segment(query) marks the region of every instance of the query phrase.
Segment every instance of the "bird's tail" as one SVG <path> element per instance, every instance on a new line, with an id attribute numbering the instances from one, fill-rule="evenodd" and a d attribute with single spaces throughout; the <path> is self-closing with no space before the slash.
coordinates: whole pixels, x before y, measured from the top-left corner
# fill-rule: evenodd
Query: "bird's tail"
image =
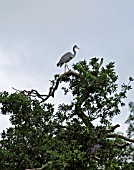
<path id="1" fill-rule="evenodd" d="M 61 66 L 60 67 L 64 64 L 59 61 L 57 64 L 57 67 Z"/>
<path id="2" fill-rule="evenodd" d="M 58 68 L 60 64 L 60 63 L 58 61 L 57 66 Z"/>

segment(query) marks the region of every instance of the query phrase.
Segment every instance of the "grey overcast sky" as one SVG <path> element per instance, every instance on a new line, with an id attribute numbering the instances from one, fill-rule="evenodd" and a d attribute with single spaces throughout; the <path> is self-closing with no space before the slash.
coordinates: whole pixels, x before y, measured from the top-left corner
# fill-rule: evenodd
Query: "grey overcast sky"
<path id="1" fill-rule="evenodd" d="M 81 48 L 74 60 L 70 62 L 70 68 L 72 63 L 84 59 L 89 60 L 92 56 L 103 57 L 104 59 L 104 64 L 111 62 L 115 62 L 116 70 L 119 77 L 118 83 L 121 85 L 123 82 L 127 84 L 129 76 L 134 76 L 134 0 L 11 0 L 0 0 L 0 74 L 1 80 L 0 87 L 0 91 L 6 90 L 13 93 L 12 87 L 19 89 L 36 89 L 46 94 L 49 86 L 49 80 L 52 79 L 54 74 L 62 73 L 64 69 L 56 67 L 56 63 L 64 52 L 70 51 L 73 45 L 76 44 Z M 127 106 L 122 111 L 121 115 L 114 119 L 114 123 L 120 123 L 122 127 L 118 130 L 124 130 L 124 125 L 123 123 L 126 119 L 128 115 L 128 106 L 129 101 L 134 101 L 134 89 L 128 93 L 128 97 L 125 101 Z M 8 116 L 0 116 L 0 131 L 9 126 Z M 56 99 L 50 101 L 57 103 L 71 100 L 68 95 L 67 99 L 62 95 L 61 92 L 57 92 Z"/>

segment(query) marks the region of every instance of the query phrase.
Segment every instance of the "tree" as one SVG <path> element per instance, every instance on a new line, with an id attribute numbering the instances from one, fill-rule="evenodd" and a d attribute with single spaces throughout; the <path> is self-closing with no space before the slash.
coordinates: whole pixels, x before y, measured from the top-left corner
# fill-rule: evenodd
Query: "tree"
<path id="1" fill-rule="evenodd" d="M 41 167 L 48 170 L 55 169 L 67 170 L 74 169 L 78 170 L 85 169 L 95 170 L 98 169 L 105 169 L 110 170 L 123 169 L 124 167 L 131 168 L 131 163 L 126 159 L 126 155 L 128 159 L 127 149 L 134 141 L 128 132 L 128 137 L 115 133 L 115 129 L 119 127 L 119 123 L 113 127 L 112 122 L 113 117 L 120 114 L 120 107 L 122 107 L 126 104 L 123 101 L 127 93 L 131 88 L 130 82 L 134 80 L 130 77 L 127 85 L 123 84 L 119 93 L 117 81 L 118 77 L 115 72 L 114 63 L 111 62 L 104 67 L 102 58 L 100 62 L 98 58 L 92 58 L 89 62 L 85 61 L 81 61 L 73 65 L 73 69 L 60 75 L 55 75 L 50 87 L 47 95 L 41 94 L 36 90 L 33 89 L 29 91 L 25 90 L 21 91 L 15 89 L 15 93 L 10 94 L 7 92 L 0 92 L 1 114 L 10 114 L 10 120 L 13 126 L 2 133 L 0 153 L 1 158 L 0 164 L 1 168 L 21 170 L 21 169 Z M 67 85 L 61 88 L 65 95 L 72 94 L 72 100 L 70 104 L 63 103 L 59 105 L 58 110 L 56 110 L 53 104 L 46 102 L 51 97 L 55 97 L 55 94 L 59 87 L 64 81 Z M 103 146 L 95 152 L 96 154 L 88 155 L 88 149 L 92 147 L 95 142 Z M 94 125 L 93 121 L 97 119 L 100 121 L 100 125 Z M 131 126 L 131 124 L 128 119 L 127 123 Z"/>
<path id="2" fill-rule="evenodd" d="M 126 122 L 128 124 L 129 124 L 127 132 L 127 136 L 130 138 L 132 138 L 134 135 L 134 102 L 130 102 L 129 105 L 130 110 L 130 114 Z M 127 170 L 129 166 L 130 167 L 131 167 L 132 170 L 134 166 L 134 147 L 133 143 L 132 143 L 128 145 L 127 150 L 125 150 L 125 153 L 123 153 L 125 157 L 125 161 L 127 161 L 126 168 Z"/>

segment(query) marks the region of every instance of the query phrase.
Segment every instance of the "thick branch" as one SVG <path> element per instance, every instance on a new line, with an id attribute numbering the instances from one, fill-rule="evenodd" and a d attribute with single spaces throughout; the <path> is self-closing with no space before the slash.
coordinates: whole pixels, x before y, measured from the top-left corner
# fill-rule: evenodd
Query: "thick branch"
<path id="1" fill-rule="evenodd" d="M 87 98 L 88 100 L 89 94 L 91 91 L 90 87 L 86 89 L 85 89 L 81 97 L 77 99 L 77 101 L 75 105 L 75 111 L 77 115 L 81 118 L 86 126 L 92 128 L 94 131 L 95 133 L 94 127 L 90 121 L 88 117 L 89 116 L 86 116 L 82 110 L 81 106 L 82 106 L 83 103 Z M 94 81 L 91 82 L 91 83 L 92 84 Z"/>
<path id="2" fill-rule="evenodd" d="M 57 80 L 55 84 L 55 86 L 50 87 L 49 92 L 49 94 L 47 96 L 51 97 L 50 96 L 54 97 L 54 94 L 58 87 L 61 80 L 67 76 L 67 77 L 74 76 L 77 78 L 82 78 L 85 82 L 86 83 L 87 83 L 83 77 L 79 74 L 75 72 L 71 71 L 69 71 L 65 73 L 60 76 Z M 46 100 L 46 99 L 45 98 L 45 100 Z"/>
<path id="3" fill-rule="evenodd" d="M 81 118 L 83 122 L 86 126 L 91 127 L 95 132 L 94 127 L 90 121 L 89 122 L 89 118 L 85 115 L 80 106 L 76 103 L 75 108 L 75 113 Z"/>
<path id="4" fill-rule="evenodd" d="M 33 89 L 29 91 L 25 90 L 21 91 L 16 89 L 13 87 L 13 89 L 17 92 L 23 93 L 23 94 L 28 96 L 37 97 L 41 99 L 41 103 L 45 101 L 50 97 L 54 97 L 55 92 L 58 88 L 60 81 L 67 76 L 67 77 L 74 76 L 74 77 L 82 79 L 84 82 L 85 83 L 87 84 L 87 81 L 84 79 L 85 78 L 76 72 L 72 71 L 69 71 L 61 75 L 60 76 L 56 81 L 55 84 L 52 85 L 49 89 L 49 93 L 47 95 L 43 95 L 38 92 L 38 91 Z"/>
<path id="5" fill-rule="evenodd" d="M 116 125 L 112 127 L 110 127 L 112 128 L 108 130 L 109 134 L 111 132 L 114 132 L 116 128 L 120 127 L 120 125 L 118 124 Z"/>
<path id="6" fill-rule="evenodd" d="M 43 168 L 33 168 L 31 169 L 24 169 L 27 170 L 41 170 Z"/>
<path id="7" fill-rule="evenodd" d="M 107 134 L 107 137 L 110 138 L 120 138 L 126 140 L 124 141 L 133 142 L 134 144 L 134 139 L 131 139 L 119 134 Z"/>
<path id="8" fill-rule="evenodd" d="M 122 149 L 123 148 L 124 148 L 129 145 L 129 143 L 119 144 L 120 143 L 115 143 L 116 146 Z"/>
<path id="9" fill-rule="evenodd" d="M 39 92 L 33 89 L 30 91 L 25 91 L 27 90 L 20 91 L 14 88 L 13 89 L 22 93 L 25 95 L 31 96 L 33 97 L 37 97 L 41 99 L 41 102 L 43 102 L 47 100 L 50 96 L 54 97 L 54 94 L 57 89 L 61 80 L 67 76 L 68 77 L 73 76 L 82 80 L 86 84 L 88 84 L 86 80 L 85 80 L 83 76 L 82 76 L 76 72 L 72 71 L 69 71 L 65 73 L 60 76 L 56 81 L 54 85 L 52 85 L 49 89 L 49 91 L 48 95 L 42 95 L 38 93 Z M 91 122 L 90 122 L 88 118 L 82 111 L 81 106 L 83 102 L 87 99 L 91 90 L 89 87 L 88 89 L 84 89 L 86 90 L 84 91 L 82 97 L 81 95 L 80 101 L 79 99 L 76 103 L 75 110 L 77 115 L 82 119 L 85 124 L 86 125 L 92 127 L 94 127 Z M 91 84 L 93 82 L 92 80 Z"/>

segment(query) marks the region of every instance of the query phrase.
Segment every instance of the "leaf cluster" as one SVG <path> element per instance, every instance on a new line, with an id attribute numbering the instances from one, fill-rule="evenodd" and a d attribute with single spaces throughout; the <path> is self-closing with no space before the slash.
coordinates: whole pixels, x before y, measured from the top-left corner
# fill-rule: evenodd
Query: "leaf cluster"
<path id="1" fill-rule="evenodd" d="M 48 95 L 40 95 L 36 90 L 26 91 L 17 91 L 11 94 L 7 92 L 0 92 L 1 114 L 10 114 L 10 121 L 13 126 L 3 131 L 1 136 L 0 159 L 0 164 L 1 168 L 21 170 L 21 169 L 43 167 L 41 168 L 47 170 L 51 169 L 55 170 L 59 169 L 63 170 L 76 169 L 76 170 L 87 169 L 93 170 L 98 169 L 106 169 L 111 170 L 131 168 L 133 164 L 128 162 L 129 153 L 127 151 L 128 147 L 130 151 L 130 146 L 128 146 L 121 135 L 115 134 L 114 131 L 120 125 L 112 126 L 112 118 L 120 113 L 120 108 L 126 104 L 122 101 L 126 97 L 127 91 L 131 90 L 130 82 L 134 79 L 130 78 L 128 84 L 123 84 L 119 93 L 117 83 L 118 77 L 115 72 L 114 63 L 111 62 L 104 67 L 102 65 L 103 61 L 102 58 L 100 63 L 98 58 L 92 58 L 89 62 L 85 61 L 81 61 L 73 65 L 73 69 L 61 75 L 55 75 L 53 80 L 51 80 L 51 85 Z M 58 110 L 54 110 L 55 106 L 52 104 L 47 102 L 47 99 L 55 94 L 59 87 L 59 84 L 63 84 L 63 83 L 67 85 L 61 87 L 65 95 L 72 94 L 72 100 L 69 104 L 63 103 L 59 104 Z M 88 155 L 87 150 L 95 143 L 100 143 L 103 147 L 97 151 L 96 155 Z M 130 125 L 128 131 L 128 136 L 132 137 L 133 126 L 132 125 L 133 118 L 131 114 L 127 122 Z M 93 122 L 94 120 L 98 120 L 101 123 L 95 126 Z M 131 112 L 133 112 L 133 107 L 130 103 Z"/>

